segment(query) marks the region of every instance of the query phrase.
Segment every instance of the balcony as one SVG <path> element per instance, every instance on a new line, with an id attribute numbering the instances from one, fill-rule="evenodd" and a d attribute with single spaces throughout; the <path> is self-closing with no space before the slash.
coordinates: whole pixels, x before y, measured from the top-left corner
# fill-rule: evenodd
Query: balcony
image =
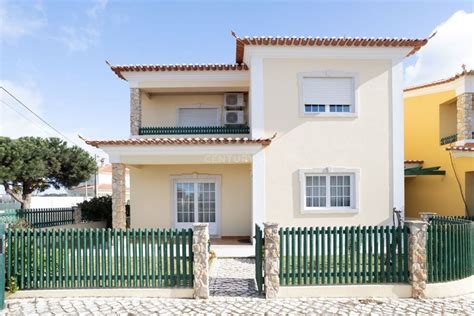
<path id="1" fill-rule="evenodd" d="M 440 140 L 440 145 L 444 145 L 453 143 L 457 141 L 458 139 L 458 135 L 456 134 L 452 134 L 454 135 L 445 136 L 447 137 L 442 137 Z M 472 131 L 471 134 L 471 139 L 474 139 L 474 131 Z"/>
<path id="2" fill-rule="evenodd" d="M 190 126 L 188 127 L 141 127 L 139 130 L 139 135 L 204 135 L 229 134 L 249 134 L 251 129 L 247 126 L 234 126 L 236 127 L 228 126 Z"/>
<path id="3" fill-rule="evenodd" d="M 440 140 L 440 145 L 444 145 L 456 142 L 458 138 L 456 133 L 452 135 L 446 136 L 447 137 L 442 137 Z"/>

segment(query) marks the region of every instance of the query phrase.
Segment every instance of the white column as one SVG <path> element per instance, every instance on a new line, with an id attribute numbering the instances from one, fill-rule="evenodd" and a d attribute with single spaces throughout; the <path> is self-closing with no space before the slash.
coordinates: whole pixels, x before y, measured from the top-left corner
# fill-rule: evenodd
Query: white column
<path id="1" fill-rule="evenodd" d="M 257 138 L 264 137 L 264 97 L 263 74 L 263 60 L 260 58 L 252 57 L 250 61 L 250 76 L 249 107 L 250 126 L 251 132 L 251 138 Z"/>
<path id="2" fill-rule="evenodd" d="M 262 225 L 265 217 L 265 153 L 263 149 L 257 153 L 253 155 L 252 162 L 252 231 L 254 234 L 254 225 L 257 224 Z"/>
<path id="3" fill-rule="evenodd" d="M 404 119 L 403 96 L 403 59 L 397 60 L 392 60 L 392 83 L 391 87 L 392 105 L 392 151 L 392 195 L 393 207 L 401 211 L 401 216 L 403 220 L 405 217 L 405 207 L 404 176 Z"/>

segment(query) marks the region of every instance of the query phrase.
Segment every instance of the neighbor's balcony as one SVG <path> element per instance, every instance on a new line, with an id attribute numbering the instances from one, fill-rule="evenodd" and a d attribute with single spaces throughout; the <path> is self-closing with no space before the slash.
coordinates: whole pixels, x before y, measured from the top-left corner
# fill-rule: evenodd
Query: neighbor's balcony
<path id="1" fill-rule="evenodd" d="M 454 135 L 445 136 L 447 137 L 442 137 L 440 140 L 440 145 L 444 145 L 453 143 L 457 141 L 458 139 L 458 135 L 456 134 L 452 134 Z M 472 131 L 471 134 L 471 139 L 474 139 L 474 131 Z"/>
<path id="2" fill-rule="evenodd" d="M 440 145 L 444 145 L 456 142 L 458 137 L 457 138 L 457 134 L 452 134 L 454 135 L 445 136 L 447 137 L 442 137 L 440 140 Z"/>
<path id="3" fill-rule="evenodd" d="M 249 134 L 251 129 L 247 126 L 191 126 L 187 127 L 177 126 L 175 127 L 141 127 L 139 130 L 139 135 L 202 135 L 237 134 Z"/>

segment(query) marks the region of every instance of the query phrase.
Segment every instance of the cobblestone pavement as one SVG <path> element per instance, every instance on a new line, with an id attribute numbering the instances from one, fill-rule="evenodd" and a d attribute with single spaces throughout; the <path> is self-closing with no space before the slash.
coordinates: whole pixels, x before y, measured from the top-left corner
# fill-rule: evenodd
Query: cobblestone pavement
<path id="1" fill-rule="evenodd" d="M 238 258 L 233 259 L 218 259 L 213 261 L 210 268 L 210 295 L 214 297 L 258 297 L 259 293 L 257 292 L 254 278 L 255 274 L 255 263 L 254 259 Z"/>
<path id="2" fill-rule="evenodd" d="M 311 298 L 266 300 L 257 294 L 253 278 L 253 259 L 221 259 L 214 262 L 211 267 L 211 281 L 210 288 L 212 297 L 208 300 L 141 298 L 124 297 L 110 298 L 79 298 L 69 297 L 65 298 L 35 299 L 10 299 L 6 301 L 8 315 L 63 315 L 67 314 L 92 315 L 139 315 L 156 314 L 171 315 L 180 314 L 195 315 L 244 314 L 248 315 L 317 314 L 338 314 L 347 315 L 354 314 L 439 315 L 444 314 L 467 315 L 474 315 L 474 295 L 465 296 L 443 299 L 417 300 L 411 299 L 387 299 Z"/>

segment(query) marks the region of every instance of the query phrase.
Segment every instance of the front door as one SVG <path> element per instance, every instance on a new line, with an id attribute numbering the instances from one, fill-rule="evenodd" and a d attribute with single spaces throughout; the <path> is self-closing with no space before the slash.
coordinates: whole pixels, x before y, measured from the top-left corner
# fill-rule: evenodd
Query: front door
<path id="1" fill-rule="evenodd" d="M 220 194 L 219 189 L 219 180 L 215 177 L 210 178 L 178 178 L 173 181 L 174 193 L 174 210 L 175 224 L 176 228 L 192 228 L 192 223 L 209 223 L 209 234 L 218 236 L 219 232 L 218 222 L 219 223 L 220 206 L 219 199 Z"/>

